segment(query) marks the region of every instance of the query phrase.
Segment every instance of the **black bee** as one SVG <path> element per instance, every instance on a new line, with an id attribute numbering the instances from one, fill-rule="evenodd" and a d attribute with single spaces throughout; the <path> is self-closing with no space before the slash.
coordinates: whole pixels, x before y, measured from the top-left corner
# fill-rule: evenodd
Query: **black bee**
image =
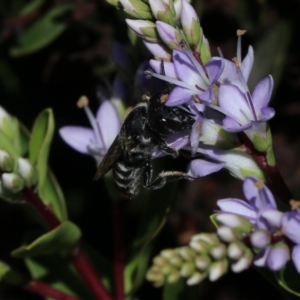
<path id="1" fill-rule="evenodd" d="M 99 166 L 94 179 L 98 179 L 103 176 L 112 168 L 115 182 L 120 193 L 126 198 L 135 198 L 139 193 L 142 185 L 148 189 L 158 189 L 165 185 L 167 181 L 171 181 L 179 179 L 186 179 L 190 180 L 194 178 L 185 173 L 174 171 L 161 172 L 152 182 L 152 168 L 151 157 L 154 152 L 158 150 L 166 154 L 174 157 L 178 157 L 178 151 L 168 146 L 164 140 L 169 134 L 183 130 L 190 129 L 194 121 L 190 114 L 186 111 L 175 107 L 168 107 L 163 104 L 167 100 L 168 94 L 163 93 L 152 97 L 145 97 L 144 101 L 135 106 L 126 118 L 120 130 L 120 132 L 109 149 Z"/>

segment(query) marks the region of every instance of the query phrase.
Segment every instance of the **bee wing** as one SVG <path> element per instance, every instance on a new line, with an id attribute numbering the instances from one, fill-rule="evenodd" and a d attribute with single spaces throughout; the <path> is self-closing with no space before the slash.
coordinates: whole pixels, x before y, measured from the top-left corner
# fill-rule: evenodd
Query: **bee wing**
<path id="1" fill-rule="evenodd" d="M 113 166 L 113 165 L 119 157 L 121 153 L 121 147 L 120 143 L 119 136 L 117 136 L 108 150 L 106 154 L 100 164 L 94 177 L 94 180 L 97 180 L 103 176 L 110 171 Z"/>

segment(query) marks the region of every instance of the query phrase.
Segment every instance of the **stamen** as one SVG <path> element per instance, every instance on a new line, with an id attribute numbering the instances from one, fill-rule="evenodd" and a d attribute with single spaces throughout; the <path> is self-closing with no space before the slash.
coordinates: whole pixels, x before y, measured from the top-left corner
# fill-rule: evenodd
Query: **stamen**
<path id="1" fill-rule="evenodd" d="M 240 59 L 237 58 L 237 57 L 233 57 L 235 58 L 232 58 L 232 60 L 235 64 L 237 68 L 240 68 L 242 64 Z"/>
<path id="2" fill-rule="evenodd" d="M 194 88 L 196 87 L 187 84 L 181 81 L 171 78 L 170 78 L 166 76 L 155 73 L 149 70 L 148 70 L 144 72 L 145 76 L 146 74 L 146 78 L 151 78 L 152 76 L 175 85 L 188 89 L 195 91 L 197 94 L 198 90 Z M 151 76 L 147 77 L 149 75 Z"/>
<path id="3" fill-rule="evenodd" d="M 238 41 L 237 44 L 237 57 L 240 62 L 242 60 L 241 47 L 241 36 L 245 34 L 246 32 L 246 30 L 237 30 Z"/>
<path id="4" fill-rule="evenodd" d="M 289 203 L 290 205 L 292 210 L 297 210 L 300 206 L 300 201 L 299 201 L 292 199 L 292 201 L 291 199 Z"/>
<path id="5" fill-rule="evenodd" d="M 254 184 L 256 188 L 260 190 L 263 189 L 264 185 L 264 182 L 261 180 L 259 180 L 254 183 Z"/>
<path id="6" fill-rule="evenodd" d="M 224 56 L 220 47 L 217 47 L 217 51 L 220 57 L 223 58 L 224 58 Z"/>
<path id="7" fill-rule="evenodd" d="M 88 105 L 89 103 L 89 101 L 87 97 L 85 96 L 81 96 L 78 101 L 77 104 L 77 105 L 79 108 L 83 108 L 86 114 L 91 125 L 96 136 L 96 141 L 97 139 L 98 143 L 104 146 L 105 146 L 103 137 L 101 131 L 95 118 L 93 114 Z"/>
<path id="8" fill-rule="evenodd" d="M 168 100 L 169 96 L 169 94 L 165 94 L 160 97 L 160 101 L 162 104 L 166 102 Z"/>

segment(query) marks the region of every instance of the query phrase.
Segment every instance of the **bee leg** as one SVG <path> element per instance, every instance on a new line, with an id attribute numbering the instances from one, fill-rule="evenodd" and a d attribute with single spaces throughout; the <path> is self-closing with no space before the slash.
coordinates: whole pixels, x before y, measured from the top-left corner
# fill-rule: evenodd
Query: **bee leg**
<path id="1" fill-rule="evenodd" d="M 152 168 L 151 159 L 147 159 L 147 161 L 145 163 L 143 171 L 143 179 L 144 187 L 148 187 L 150 185 L 153 171 Z"/>
<path id="2" fill-rule="evenodd" d="M 176 150 L 170 147 L 163 141 L 158 145 L 158 149 L 164 153 L 168 155 L 170 155 L 174 157 L 175 158 L 179 156 L 179 152 Z"/>
<path id="3" fill-rule="evenodd" d="M 164 186 L 167 182 L 172 181 L 183 179 L 190 180 L 194 180 L 195 178 L 185 173 L 178 171 L 165 171 L 167 172 L 162 172 L 154 179 L 152 183 L 147 184 L 149 185 L 144 185 L 149 189 L 158 189 Z"/>

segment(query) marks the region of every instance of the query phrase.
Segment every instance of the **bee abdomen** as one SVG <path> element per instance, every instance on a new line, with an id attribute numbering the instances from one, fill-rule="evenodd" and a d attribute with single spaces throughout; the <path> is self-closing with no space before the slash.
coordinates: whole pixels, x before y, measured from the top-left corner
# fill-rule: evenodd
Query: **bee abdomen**
<path id="1" fill-rule="evenodd" d="M 125 162 L 127 161 L 120 160 L 116 162 L 116 163 L 113 170 L 114 179 L 118 189 L 125 198 L 129 198 L 130 199 L 136 197 L 139 193 L 141 185 L 141 181 L 142 169 L 140 168 L 136 168 L 138 167 Z"/>

